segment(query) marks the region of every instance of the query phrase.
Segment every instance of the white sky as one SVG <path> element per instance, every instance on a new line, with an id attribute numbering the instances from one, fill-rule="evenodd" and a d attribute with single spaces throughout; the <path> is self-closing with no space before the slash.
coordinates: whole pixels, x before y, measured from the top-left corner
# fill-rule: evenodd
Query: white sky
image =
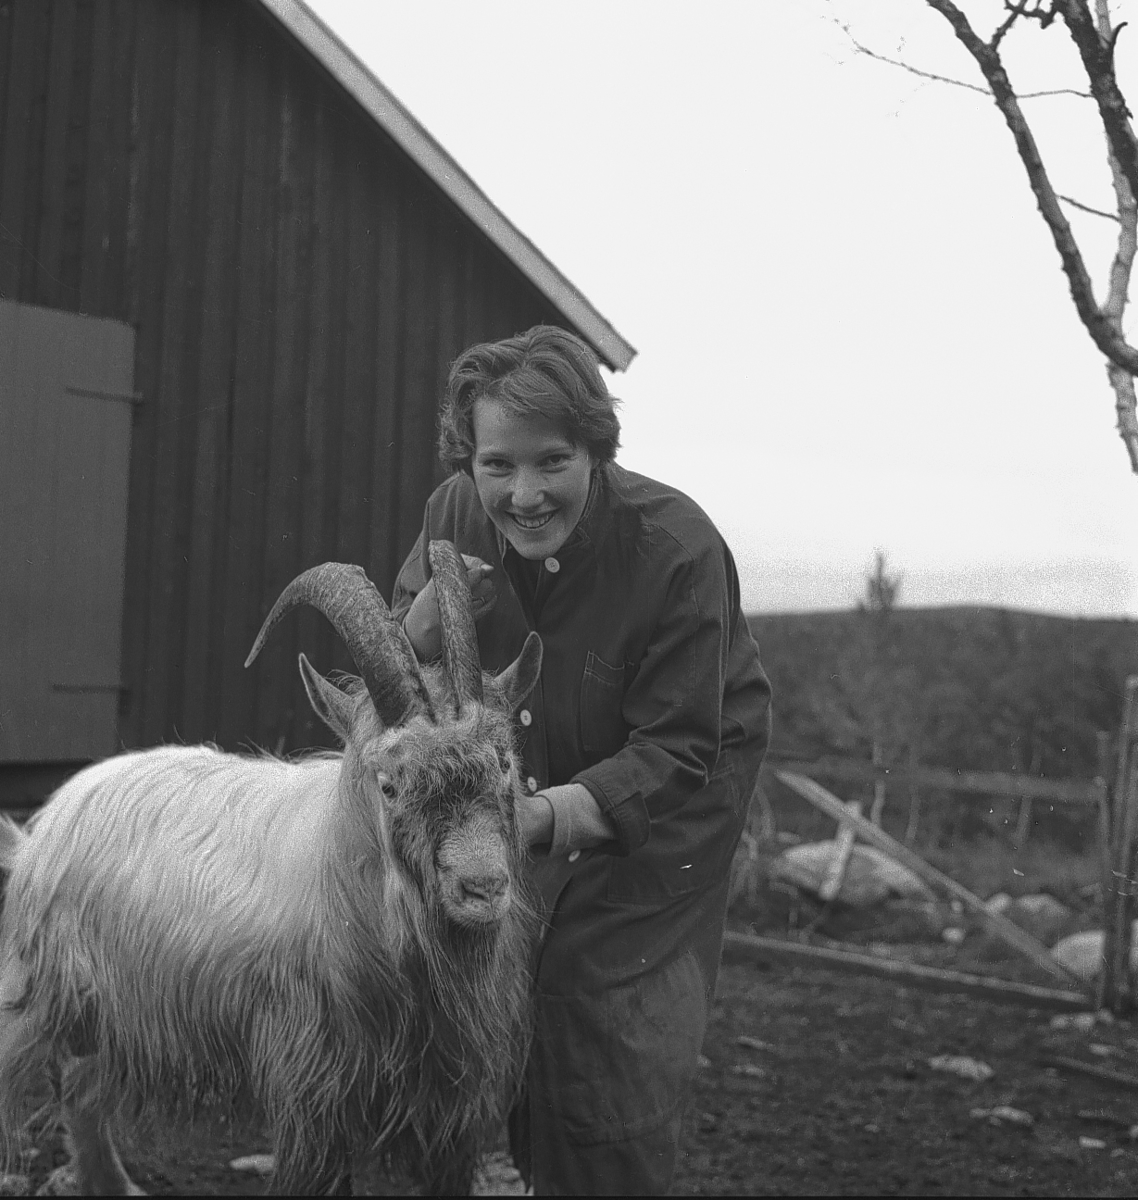
<path id="1" fill-rule="evenodd" d="M 854 53 L 832 17 L 847 19 L 863 43 L 931 70 L 978 82 L 979 72 L 924 0 L 558 0 L 309 0 L 314 8 L 465 168 L 489 197 L 640 351 L 628 372 L 609 381 L 624 402 L 622 463 L 688 491 L 716 521 L 736 553 L 748 609 L 764 611 L 850 606 L 878 546 L 903 575 L 902 602 L 999 604 L 1055 612 L 1138 616 L 1138 486 L 1120 442 L 1102 360 L 1077 320 L 1058 261 L 1002 118 L 989 98 L 915 77 Z M 1068 97 L 1026 101 L 1058 191 L 1110 208 L 1110 182 L 1090 102 Z M 1079 84 L 1064 28 L 1013 30 L 1004 47 L 1020 90 Z M 1100 288 L 1112 253 L 1112 226 L 1099 217 L 1070 214 Z M 1123 87 L 1138 102 L 1138 32 L 1124 31 L 1119 50 Z M 968 4 L 986 34 L 1003 9 L 995 0 Z"/>

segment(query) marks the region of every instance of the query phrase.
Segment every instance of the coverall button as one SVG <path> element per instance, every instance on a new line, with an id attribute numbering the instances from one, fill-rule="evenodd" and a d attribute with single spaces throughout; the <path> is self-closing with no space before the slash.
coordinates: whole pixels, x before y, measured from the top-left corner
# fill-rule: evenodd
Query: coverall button
<path id="1" fill-rule="evenodd" d="M 532 716 L 529 710 L 525 709 L 522 709 L 519 714 L 519 719 L 522 725 L 526 727 L 530 726 L 532 723 Z"/>
<path id="2" fill-rule="evenodd" d="M 571 863 L 575 862 L 579 859 L 581 851 L 578 848 L 569 853 L 568 857 L 568 861 Z"/>
<path id="3" fill-rule="evenodd" d="M 537 792 L 537 780 L 531 776 L 526 779 L 526 787 L 531 794 Z"/>
<path id="4" fill-rule="evenodd" d="M 555 557 L 549 556 L 544 561 L 544 567 L 551 573 L 557 573 L 560 569 L 560 563 Z"/>

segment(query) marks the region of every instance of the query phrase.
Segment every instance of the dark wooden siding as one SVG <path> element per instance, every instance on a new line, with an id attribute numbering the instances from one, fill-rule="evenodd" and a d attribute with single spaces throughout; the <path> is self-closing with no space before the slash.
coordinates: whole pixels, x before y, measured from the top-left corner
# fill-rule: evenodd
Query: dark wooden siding
<path id="1" fill-rule="evenodd" d="M 322 619 L 307 613 L 286 621 L 255 670 L 243 671 L 242 662 L 264 613 L 285 582 L 309 565 L 331 558 L 362 563 L 385 595 L 419 525 L 423 501 L 439 476 L 434 453 L 435 407 L 446 366 L 463 346 L 558 318 L 553 308 L 256 3 L 211 0 L 0 0 L 0 297 L 129 321 L 136 329 L 135 389 L 144 397 L 133 417 L 123 641 L 125 696 L 120 731 L 128 746 L 175 738 L 296 745 L 319 739 L 296 679 L 296 651 L 302 646 L 320 667 L 349 666 Z"/>

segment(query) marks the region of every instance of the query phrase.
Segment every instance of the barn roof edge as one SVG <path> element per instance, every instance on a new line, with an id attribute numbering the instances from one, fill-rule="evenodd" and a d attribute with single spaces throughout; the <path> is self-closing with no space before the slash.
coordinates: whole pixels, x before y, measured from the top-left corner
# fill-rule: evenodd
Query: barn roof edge
<path id="1" fill-rule="evenodd" d="M 544 254 L 496 207 L 455 160 L 397 98 L 372 73 L 359 58 L 302 0 L 257 0 L 331 75 L 520 271 L 555 306 L 612 370 L 624 371 L 637 351 Z"/>

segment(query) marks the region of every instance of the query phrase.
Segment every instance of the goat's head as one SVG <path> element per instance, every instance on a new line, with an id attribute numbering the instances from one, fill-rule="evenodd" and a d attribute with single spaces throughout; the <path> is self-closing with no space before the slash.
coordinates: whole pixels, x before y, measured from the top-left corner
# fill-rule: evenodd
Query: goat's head
<path id="1" fill-rule="evenodd" d="M 415 889 L 425 905 L 458 927 L 481 928 L 495 926 L 514 906 L 522 852 L 514 811 L 519 785 L 510 717 L 537 682 L 541 663 L 541 640 L 530 632 L 517 660 L 495 678 L 483 677 L 463 563 L 450 542 L 431 542 L 429 555 L 439 603 L 443 651 L 442 666 L 420 668 L 405 634 L 361 568 L 332 562 L 310 569 L 288 585 L 266 619 L 245 665 L 253 663 L 274 623 L 293 608 L 307 603 L 325 614 L 345 643 L 364 683 L 342 689 L 318 673 L 303 654 L 298 657 L 302 678 L 313 709 L 344 743 L 346 785 L 355 788 L 369 815 L 371 842 L 383 859 L 385 871 Z"/>

